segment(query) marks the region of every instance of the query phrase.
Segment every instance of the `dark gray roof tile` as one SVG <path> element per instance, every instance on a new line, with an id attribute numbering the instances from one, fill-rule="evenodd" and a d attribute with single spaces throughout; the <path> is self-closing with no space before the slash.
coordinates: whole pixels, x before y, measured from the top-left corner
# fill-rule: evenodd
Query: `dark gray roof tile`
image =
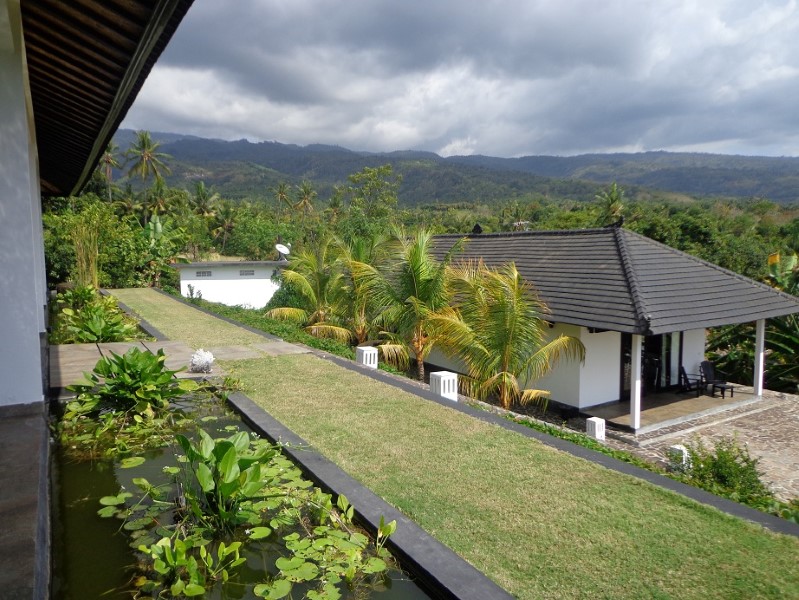
<path id="1" fill-rule="evenodd" d="M 616 227 L 598 229 L 469 235 L 468 242 L 456 260 L 482 259 L 491 267 L 514 261 L 521 275 L 533 284 L 550 309 L 552 321 L 640 334 L 656 334 L 745 322 L 799 312 L 799 299 L 624 229 Z M 435 254 L 440 259 L 462 235 L 435 236 Z"/>

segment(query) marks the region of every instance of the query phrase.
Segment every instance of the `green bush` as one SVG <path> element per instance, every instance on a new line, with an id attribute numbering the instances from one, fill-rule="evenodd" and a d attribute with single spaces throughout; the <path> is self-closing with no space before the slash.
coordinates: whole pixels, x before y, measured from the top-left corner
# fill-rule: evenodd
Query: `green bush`
<path id="1" fill-rule="evenodd" d="M 67 416 L 71 413 L 83 414 L 101 410 L 117 410 L 151 414 L 157 411 L 167 409 L 171 400 L 198 388 L 196 382 L 185 379 L 177 380 L 174 376 L 177 371 L 167 369 L 165 365 L 166 358 L 162 349 L 156 354 L 133 347 L 122 356 L 112 352 L 110 357 L 103 357 L 97 363 L 92 373 L 86 374 L 86 382 L 68 386 L 70 390 L 78 393 L 78 398 L 67 405 Z"/>
<path id="2" fill-rule="evenodd" d="M 102 296 L 91 286 L 83 286 L 69 290 L 58 297 L 57 306 L 62 308 L 56 315 L 51 342 L 58 344 L 126 341 L 138 338 L 138 325 L 136 321 L 122 312 L 119 308 L 116 300 L 110 296 Z"/>
<path id="3" fill-rule="evenodd" d="M 713 448 L 709 448 L 700 440 L 692 444 L 686 444 L 690 457 L 691 463 L 684 476 L 688 483 L 695 485 L 713 493 L 745 504 L 757 507 L 770 503 L 773 499 L 773 494 L 761 480 L 758 468 L 758 459 L 751 457 L 747 448 L 739 444 L 736 437 L 725 437 L 716 442 Z"/>

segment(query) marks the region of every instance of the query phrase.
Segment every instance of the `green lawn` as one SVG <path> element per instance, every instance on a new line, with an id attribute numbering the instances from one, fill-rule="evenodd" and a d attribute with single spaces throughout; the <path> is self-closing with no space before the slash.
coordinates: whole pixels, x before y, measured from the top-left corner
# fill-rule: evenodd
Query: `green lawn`
<path id="1" fill-rule="evenodd" d="M 624 476 L 550 448 L 538 442 L 388 386 L 309 354 L 225 363 L 224 367 L 242 380 L 245 393 L 330 458 L 519 598 L 799 598 L 799 539 L 777 535 L 631 477 Z M 157 309 L 142 308 L 148 293 L 119 297 L 164 332 L 178 320 L 186 331 L 196 331 L 205 315 L 150 291 Z M 172 312 L 172 305 L 188 312 Z"/>
<path id="2" fill-rule="evenodd" d="M 206 314 L 149 288 L 109 290 L 113 295 L 136 312 L 141 317 L 158 329 L 171 340 L 183 341 L 193 348 L 216 346 L 237 345 L 257 343 L 264 343 L 265 339 L 259 335 L 230 324 L 223 320 Z"/>

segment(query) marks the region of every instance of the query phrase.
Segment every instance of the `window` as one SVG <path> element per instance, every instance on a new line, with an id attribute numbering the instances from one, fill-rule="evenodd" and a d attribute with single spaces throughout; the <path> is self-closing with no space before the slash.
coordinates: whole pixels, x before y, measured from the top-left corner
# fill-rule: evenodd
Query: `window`
<path id="1" fill-rule="evenodd" d="M 240 272 L 239 273 L 241 277 L 250 277 L 255 275 L 255 273 L 254 269 L 243 269 L 245 270 L 240 270 Z"/>
<path id="2" fill-rule="evenodd" d="M 196 271 L 196 277 L 200 278 L 203 277 L 211 277 L 213 272 L 209 271 Z"/>

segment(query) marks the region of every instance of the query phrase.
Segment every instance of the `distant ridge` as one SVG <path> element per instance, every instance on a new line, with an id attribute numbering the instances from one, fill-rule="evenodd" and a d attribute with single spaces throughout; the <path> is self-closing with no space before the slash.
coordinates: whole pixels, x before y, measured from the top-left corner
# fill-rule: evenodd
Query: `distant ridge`
<path id="1" fill-rule="evenodd" d="M 656 151 L 637 153 L 591 154 L 568 157 L 542 156 L 503 158 L 478 155 L 442 157 L 432 152 L 410 150 L 379 153 L 356 151 L 335 145 L 315 144 L 304 146 L 274 142 L 227 141 L 173 133 L 151 132 L 153 138 L 161 143 L 161 150 L 173 156 L 171 185 L 200 178 L 231 198 L 270 196 L 268 189 L 280 182 L 296 183 L 307 178 L 316 185 L 323 199 L 335 185 L 345 183 L 347 176 L 367 166 L 372 168 L 389 162 L 403 178 L 400 199 L 403 204 L 470 202 L 492 202 L 539 195 L 548 197 L 590 201 L 599 187 L 615 181 L 624 187 L 630 196 L 650 190 L 700 197 L 763 198 L 782 203 L 799 203 L 799 157 L 766 157 Z M 114 138 L 123 152 L 136 137 L 133 130 L 120 130 Z"/>

